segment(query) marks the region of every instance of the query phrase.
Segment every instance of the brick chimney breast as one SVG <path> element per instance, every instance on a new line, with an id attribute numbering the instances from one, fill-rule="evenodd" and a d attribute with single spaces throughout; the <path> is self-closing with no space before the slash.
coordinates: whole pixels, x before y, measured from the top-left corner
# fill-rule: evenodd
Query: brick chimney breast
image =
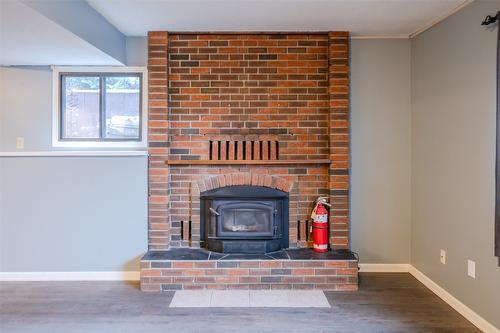
<path id="1" fill-rule="evenodd" d="M 333 205 L 330 211 L 330 247 L 335 248 L 349 248 L 349 34 L 345 32 L 315 33 L 229 33 L 199 33 L 179 34 L 163 32 L 149 32 L 148 37 L 148 79 L 149 193 L 149 250 L 163 250 L 173 247 L 200 247 L 200 193 L 215 188 L 236 185 L 252 185 L 273 188 L 289 193 L 289 247 L 302 247 L 311 245 L 302 239 L 297 239 L 298 222 L 309 219 L 313 203 L 318 196 L 328 196 Z M 185 223 L 190 223 L 190 228 L 181 229 Z"/>

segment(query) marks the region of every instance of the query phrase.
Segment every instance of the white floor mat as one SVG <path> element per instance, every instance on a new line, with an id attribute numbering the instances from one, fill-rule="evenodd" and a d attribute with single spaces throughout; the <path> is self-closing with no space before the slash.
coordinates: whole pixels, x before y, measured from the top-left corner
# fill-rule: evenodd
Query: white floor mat
<path id="1" fill-rule="evenodd" d="M 170 304 L 171 308 L 188 307 L 310 307 L 329 308 L 330 305 L 322 290 L 212 290 L 197 290 L 195 291 L 176 291 L 174 296 Z"/>

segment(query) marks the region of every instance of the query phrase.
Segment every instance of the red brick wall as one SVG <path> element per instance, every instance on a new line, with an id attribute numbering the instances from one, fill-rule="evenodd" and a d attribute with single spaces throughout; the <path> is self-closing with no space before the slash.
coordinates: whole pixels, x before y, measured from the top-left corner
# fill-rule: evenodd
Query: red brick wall
<path id="1" fill-rule="evenodd" d="M 168 159 L 169 140 L 168 137 L 168 99 L 167 95 L 168 59 L 168 33 L 164 32 L 148 32 L 148 39 L 148 136 L 149 158 L 149 196 L 148 219 L 149 228 L 148 231 L 150 249 L 163 249 L 169 247 L 169 234 L 170 228 L 168 208 L 168 183 L 169 171 L 164 162 Z"/>
<path id="2" fill-rule="evenodd" d="M 309 158 L 327 158 L 328 150 L 328 35 L 196 35 L 170 35 L 169 66 L 170 133 L 173 137 L 169 159 L 208 159 L 207 139 L 219 136 L 255 136 L 270 135 L 280 140 L 280 159 Z"/>
<path id="3" fill-rule="evenodd" d="M 329 171 L 330 177 L 329 181 L 330 197 L 330 201 L 333 205 L 330 211 L 330 244 L 336 248 L 348 248 L 349 244 L 349 230 L 348 226 L 349 220 L 349 139 L 349 35 L 345 32 L 330 32 L 328 36 L 329 38 L 329 105 L 330 109 L 329 116 L 329 157 L 332 162 Z"/>
<path id="4" fill-rule="evenodd" d="M 150 175 L 150 249 L 159 249 L 171 246 L 199 246 L 199 189 L 196 181 L 223 174 L 236 173 L 272 175 L 292 184 L 290 194 L 290 246 L 305 245 L 304 241 L 297 244 L 297 221 L 308 219 L 314 200 L 319 196 L 331 196 L 334 201 L 331 222 L 331 246 L 343 248 L 348 246 L 347 222 L 348 184 L 348 35 L 344 33 L 318 34 L 170 34 L 168 38 L 168 55 L 155 53 L 155 36 L 167 37 L 161 33 L 151 33 L 150 38 L 150 67 L 160 71 L 150 72 L 150 85 L 154 75 L 163 82 L 168 67 L 168 117 L 166 97 L 150 100 L 150 129 L 160 136 L 150 139 L 151 166 Z M 270 140 L 279 142 L 279 159 L 332 159 L 332 164 L 264 166 L 160 166 L 163 160 L 205 160 L 209 158 L 209 140 Z M 181 240 L 181 221 L 192 221 L 191 240 Z M 167 48 L 167 44 L 162 44 L 162 50 Z M 168 196 L 164 196 L 168 184 Z"/>

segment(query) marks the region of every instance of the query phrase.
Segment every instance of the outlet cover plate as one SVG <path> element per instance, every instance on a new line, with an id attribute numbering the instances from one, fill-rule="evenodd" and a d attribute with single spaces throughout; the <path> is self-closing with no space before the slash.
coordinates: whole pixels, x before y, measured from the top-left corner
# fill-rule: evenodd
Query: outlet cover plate
<path id="1" fill-rule="evenodd" d="M 24 149 L 24 137 L 16 137 L 16 149 Z"/>
<path id="2" fill-rule="evenodd" d="M 476 278 L 476 268 L 475 261 L 469 260 L 468 261 L 468 276 L 474 278 Z"/>

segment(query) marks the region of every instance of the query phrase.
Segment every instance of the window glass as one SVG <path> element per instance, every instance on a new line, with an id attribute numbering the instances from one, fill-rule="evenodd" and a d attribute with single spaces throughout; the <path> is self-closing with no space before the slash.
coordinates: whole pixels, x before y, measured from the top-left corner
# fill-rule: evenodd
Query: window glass
<path id="1" fill-rule="evenodd" d="M 74 140 L 87 141 L 141 141 L 141 74 L 123 74 L 107 73 L 85 74 L 73 73 L 61 75 L 61 118 L 60 138 L 69 141 Z"/>
<path id="2" fill-rule="evenodd" d="M 75 139 L 84 138 L 100 138 L 100 113 L 99 109 L 100 99 L 100 88 L 99 77 L 91 76 L 64 76 L 62 83 L 62 129 L 61 133 L 63 138 Z"/>
<path id="3" fill-rule="evenodd" d="M 108 76 L 104 78 L 105 82 L 104 110 L 105 118 L 105 137 L 111 139 L 138 139 L 140 136 L 140 80 L 139 76 Z"/>

